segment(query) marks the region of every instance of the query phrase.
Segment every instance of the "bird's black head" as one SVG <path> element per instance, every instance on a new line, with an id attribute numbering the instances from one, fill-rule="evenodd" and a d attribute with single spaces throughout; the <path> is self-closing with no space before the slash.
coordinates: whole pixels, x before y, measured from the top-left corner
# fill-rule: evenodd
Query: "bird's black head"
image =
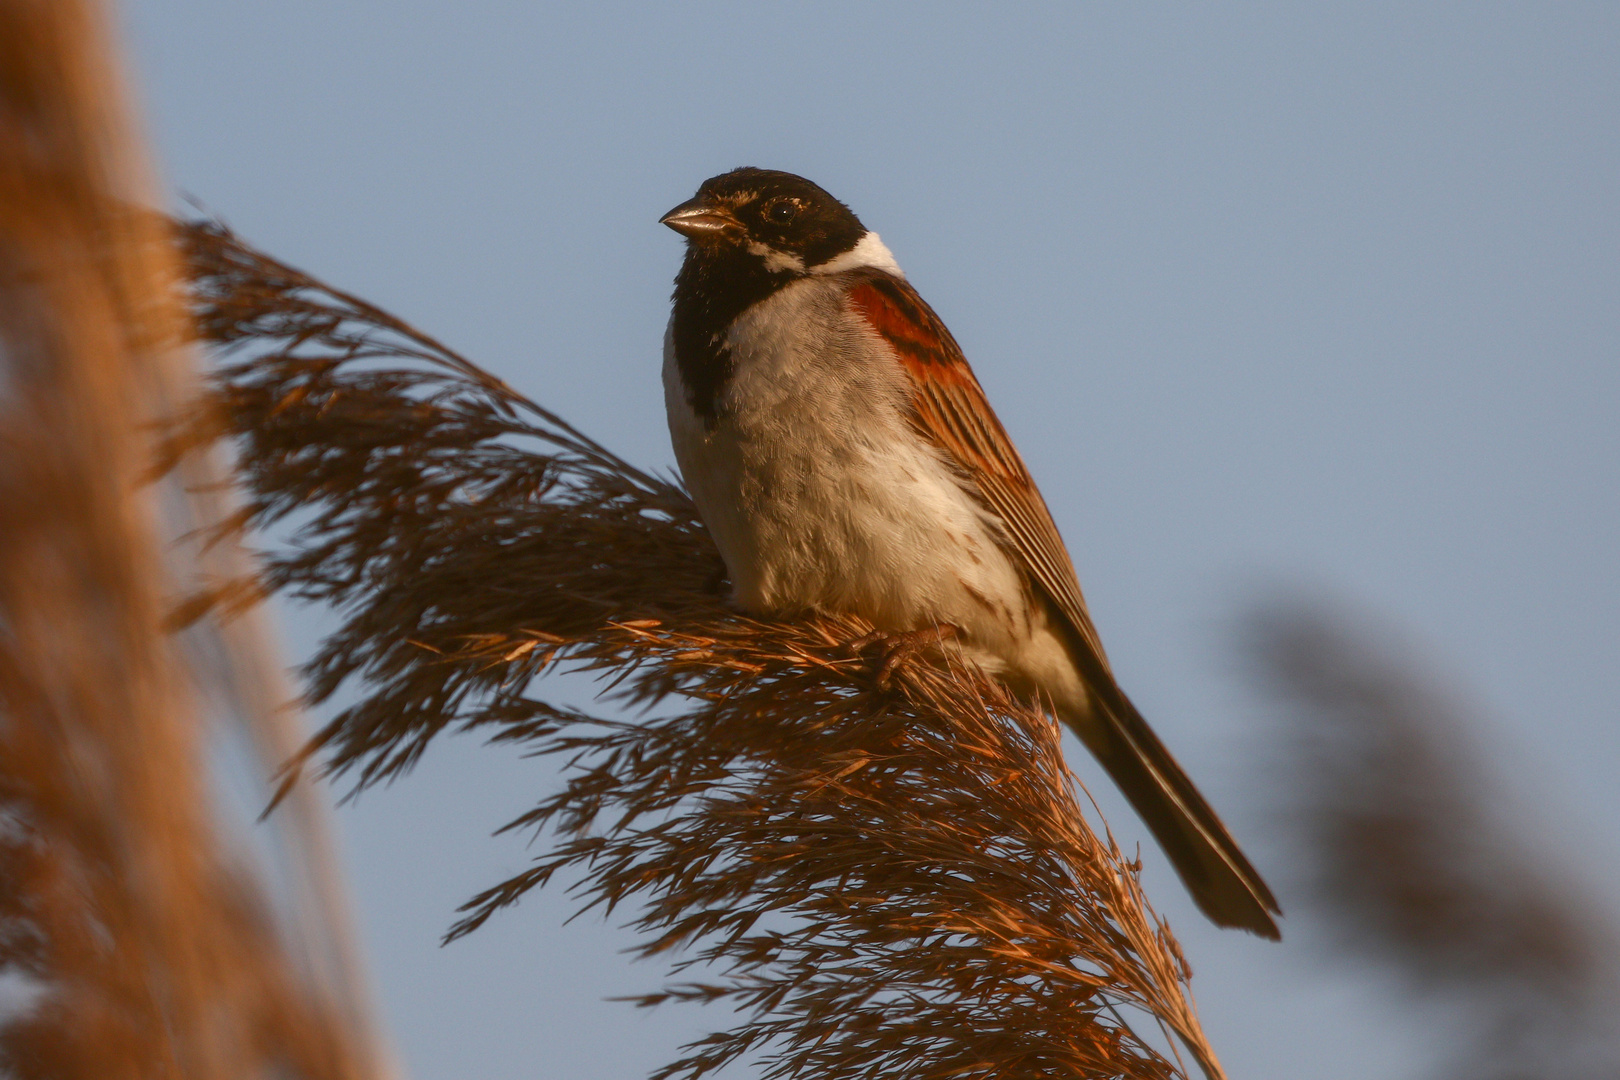
<path id="1" fill-rule="evenodd" d="M 901 276 L 891 254 L 848 208 L 811 181 L 790 173 L 743 167 L 707 180 L 694 198 L 666 213 L 662 222 L 688 238 L 686 257 L 675 283 L 671 329 L 674 354 L 691 407 L 709 425 L 715 423 L 722 407 L 721 396 L 733 373 L 727 335 L 734 322 L 749 308 L 810 277 L 868 270 Z"/>
<path id="2" fill-rule="evenodd" d="M 747 254 L 772 275 L 800 276 L 853 250 L 868 232 L 856 216 L 843 204 L 811 181 L 787 172 L 744 167 L 708 179 L 695 197 L 668 212 L 661 221 L 690 239 L 689 257 L 729 260 Z"/>

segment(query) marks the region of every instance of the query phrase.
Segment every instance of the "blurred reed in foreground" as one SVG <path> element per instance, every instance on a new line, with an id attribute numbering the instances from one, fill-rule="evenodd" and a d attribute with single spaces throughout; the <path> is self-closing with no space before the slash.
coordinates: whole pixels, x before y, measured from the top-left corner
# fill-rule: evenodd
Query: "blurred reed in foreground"
<path id="1" fill-rule="evenodd" d="M 747 620 L 725 603 L 724 566 L 680 487 L 631 466 L 456 354 L 388 314 L 255 251 L 218 226 L 194 225 L 184 232 L 200 332 L 224 353 L 215 389 L 222 406 L 179 437 L 180 447 L 234 438 L 249 501 L 243 527 L 290 521 L 293 539 L 267 560 L 267 588 L 336 609 L 344 619 L 308 665 L 311 698 L 322 702 L 348 683 L 359 697 L 321 730 L 309 755 L 361 787 L 400 776 L 442 731 L 468 728 L 564 761 L 566 788 L 507 827 L 538 833 L 548 845 L 532 867 L 471 899 L 452 939 L 556 876 L 572 882 L 584 908 L 630 908 L 640 956 L 670 955 L 676 981 L 639 1001 L 721 1001 L 736 1023 L 688 1047 L 658 1077 L 697 1077 L 734 1060 L 757 1061 L 766 1078 L 1171 1077 L 1186 1071 L 1151 1047 L 1186 1046 L 1210 1077 L 1222 1075 L 1192 1012 L 1179 946 L 1142 899 L 1134 865 L 1087 827 L 1051 721 L 973 671 L 908 661 L 880 688 L 875 654 L 855 655 L 848 645 L 871 628 L 845 619 L 788 625 Z M 635 722 L 595 716 L 547 702 L 534 678 L 556 668 L 595 672 L 620 706 L 645 711 Z"/>
<path id="2" fill-rule="evenodd" d="M 1250 645 L 1260 674 L 1285 707 L 1292 752 L 1287 768 L 1297 845 L 1317 910 L 1341 959 L 1374 963 L 1397 978 L 1413 998 L 1434 1007 L 1424 1029 L 1453 1050 L 1445 1075 L 1472 1080 L 1594 1080 L 1620 1075 L 1620 957 L 1609 920 L 1502 816 L 1508 801 L 1482 766 L 1465 716 L 1385 650 L 1309 605 L 1279 604 L 1254 617 Z"/>
<path id="3" fill-rule="evenodd" d="M 164 618 L 171 591 L 157 493 L 144 485 L 154 460 L 152 423 L 195 394 L 179 349 L 181 314 L 170 301 L 178 271 L 162 220 L 129 210 L 150 195 L 144 166 L 124 111 L 103 12 L 87 0 L 0 1 L 0 974 L 13 994 L 0 1017 L 0 1070 L 9 1077 L 63 1080 L 293 1076 L 331 1080 L 376 1076 L 346 1003 L 331 1000 L 288 958 L 252 885 L 227 859 L 202 758 L 204 727 L 191 670 Z M 218 636 L 238 677 L 264 672 L 267 665 L 224 631 Z M 207 518 L 204 509 L 171 491 L 189 518 Z"/>

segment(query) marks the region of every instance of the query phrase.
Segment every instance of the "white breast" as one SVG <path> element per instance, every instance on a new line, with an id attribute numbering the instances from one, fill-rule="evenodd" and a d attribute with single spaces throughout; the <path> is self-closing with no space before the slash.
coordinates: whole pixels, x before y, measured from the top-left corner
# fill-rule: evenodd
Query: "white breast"
<path id="1" fill-rule="evenodd" d="M 884 629 L 907 630 L 944 622 L 960 627 L 993 654 L 1015 653 L 1014 638 L 1027 643 L 1032 615 L 1022 576 L 997 543 L 994 522 L 962 488 L 939 452 L 909 428 L 905 375 L 880 338 L 847 308 L 841 276 L 801 279 L 747 312 L 728 337 L 735 374 L 720 400 L 720 420 L 708 431 L 689 406 L 666 338 L 664 380 L 674 451 L 689 489 L 729 568 L 738 603 L 755 612 L 782 614 L 813 610 L 858 614 Z"/>

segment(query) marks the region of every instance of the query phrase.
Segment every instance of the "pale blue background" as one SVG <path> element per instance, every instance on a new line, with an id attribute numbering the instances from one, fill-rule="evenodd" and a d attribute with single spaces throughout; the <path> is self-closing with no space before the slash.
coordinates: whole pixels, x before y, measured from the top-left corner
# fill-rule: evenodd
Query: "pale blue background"
<path id="1" fill-rule="evenodd" d="M 1279 581 L 1336 596 L 1383 621 L 1477 713 L 1526 827 L 1600 896 L 1620 893 L 1620 736 L 1620 499 L 1620 274 L 1620 8 L 1612 4 L 1167 5 L 577 4 L 129 0 L 124 14 L 151 127 L 172 186 L 193 193 L 266 249 L 388 307 L 462 349 L 637 462 L 669 464 L 656 366 L 680 241 L 655 221 L 707 176 L 742 163 L 801 171 L 850 203 L 884 238 L 962 343 L 1052 504 L 1123 682 L 1289 898 L 1255 696 L 1233 663 L 1233 618 Z M 719 1016 L 675 1008 L 649 1016 L 601 999 L 654 986 L 661 971 L 618 956 L 626 940 L 594 919 L 564 927 L 565 897 L 538 897 L 452 948 L 435 947 L 459 900 L 526 862 L 521 842 L 485 836 L 553 783 L 548 767 L 462 741 L 433 753 L 416 775 L 340 814 L 384 1011 L 409 1070 L 421 1080 L 638 1077 Z M 1211 930 L 1148 847 L 1148 888 L 1188 946 L 1207 1028 L 1235 1079 L 1412 1077 L 1450 1038 L 1368 972 L 1323 970 L 1306 917 L 1292 918 L 1283 947 Z M 314 620 L 290 619 L 292 652 L 307 650 Z M 1112 800 L 1115 828 L 1134 841 L 1141 828 Z"/>

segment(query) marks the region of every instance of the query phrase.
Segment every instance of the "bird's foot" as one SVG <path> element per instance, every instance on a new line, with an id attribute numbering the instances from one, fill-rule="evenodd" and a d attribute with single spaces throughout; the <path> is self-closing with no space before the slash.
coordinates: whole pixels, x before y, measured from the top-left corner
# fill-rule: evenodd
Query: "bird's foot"
<path id="1" fill-rule="evenodd" d="M 881 659 L 877 667 L 875 680 L 879 688 L 885 690 L 890 688 L 893 674 L 903 662 L 931 648 L 940 646 L 958 636 L 958 628 L 950 624 L 937 625 L 904 632 L 874 631 L 845 643 L 850 655 L 860 656 L 874 646 L 878 646 Z"/>

